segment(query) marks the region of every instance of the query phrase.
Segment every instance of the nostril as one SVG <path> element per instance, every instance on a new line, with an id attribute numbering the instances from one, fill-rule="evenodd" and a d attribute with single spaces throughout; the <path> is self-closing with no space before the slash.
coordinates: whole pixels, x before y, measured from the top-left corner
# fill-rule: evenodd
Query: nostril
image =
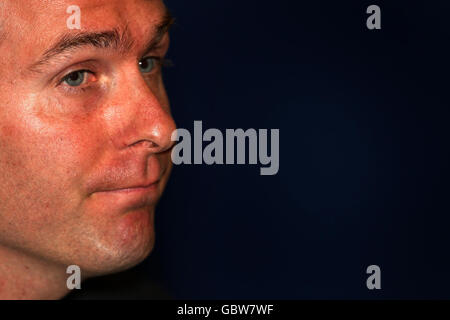
<path id="1" fill-rule="evenodd" d="M 147 148 L 152 149 L 159 148 L 159 145 L 152 141 L 144 139 L 137 141 L 129 146 L 132 147 L 138 146 Z"/>

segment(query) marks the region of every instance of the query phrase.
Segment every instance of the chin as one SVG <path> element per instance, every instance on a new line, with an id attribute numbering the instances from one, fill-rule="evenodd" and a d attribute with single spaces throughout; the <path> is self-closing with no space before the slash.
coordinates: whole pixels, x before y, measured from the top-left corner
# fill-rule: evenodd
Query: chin
<path id="1" fill-rule="evenodd" d="M 153 249 L 155 240 L 154 223 L 154 210 L 137 210 L 126 214 L 113 228 L 104 233 L 106 236 L 98 237 L 97 241 L 91 241 L 90 252 L 83 257 L 79 257 L 82 263 L 78 264 L 86 277 L 90 277 L 120 272 L 126 270 L 135 266 L 141 262 L 150 254 Z"/>

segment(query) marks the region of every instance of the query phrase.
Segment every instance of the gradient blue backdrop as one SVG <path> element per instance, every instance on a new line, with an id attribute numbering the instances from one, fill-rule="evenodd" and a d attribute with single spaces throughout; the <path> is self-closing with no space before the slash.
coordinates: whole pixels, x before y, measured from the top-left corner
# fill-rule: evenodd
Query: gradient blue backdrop
<path id="1" fill-rule="evenodd" d="M 217 166 L 197 165 L 175 167 L 171 181 L 157 211 L 157 239 L 154 253 L 137 269 L 145 275 L 162 281 L 176 298 L 450 298 L 449 169 L 449 46 L 448 1 L 268 1 L 246 0 L 234 1 L 167 0 L 167 4 L 176 18 L 169 56 L 176 66 L 165 70 L 165 80 L 178 126 L 192 130 L 194 120 L 202 120 L 204 128 L 280 128 L 280 170 L 277 176 L 259 176 L 259 166 Z M 382 291 L 369 291 L 366 287 L 366 267 L 372 264 L 380 265 L 382 273 Z M 366 8 L 372 4 L 380 5 L 382 12 L 382 30 L 371 31 L 366 28 Z"/>

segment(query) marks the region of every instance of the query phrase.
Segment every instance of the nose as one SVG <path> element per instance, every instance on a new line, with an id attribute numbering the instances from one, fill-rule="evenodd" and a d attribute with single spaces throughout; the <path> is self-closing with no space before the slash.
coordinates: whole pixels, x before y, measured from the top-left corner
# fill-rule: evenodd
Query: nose
<path id="1" fill-rule="evenodd" d="M 109 134 L 114 146 L 118 149 L 125 149 L 129 148 L 142 149 L 149 153 L 161 153 L 171 148 L 174 143 L 171 139 L 171 134 L 177 128 L 171 114 L 167 97 L 164 87 L 162 83 L 154 88 L 150 87 L 139 72 L 135 75 L 130 75 L 121 81 L 123 85 L 117 85 L 104 113 L 105 122 L 109 130 Z"/>

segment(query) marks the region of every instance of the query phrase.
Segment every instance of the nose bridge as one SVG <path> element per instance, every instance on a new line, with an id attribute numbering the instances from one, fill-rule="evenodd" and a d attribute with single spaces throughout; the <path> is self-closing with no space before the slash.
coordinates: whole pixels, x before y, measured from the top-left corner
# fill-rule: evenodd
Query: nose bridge
<path id="1" fill-rule="evenodd" d="M 175 124 L 170 112 L 167 98 L 163 89 L 163 94 L 155 94 L 149 87 L 138 72 L 137 77 L 129 74 L 116 87 L 109 103 L 107 107 L 106 118 L 110 123 L 110 135 L 114 145 L 120 149 L 131 147 L 140 147 L 145 148 L 154 153 L 164 151 L 170 148 L 174 144 L 171 140 L 171 133 L 176 129 Z"/>

